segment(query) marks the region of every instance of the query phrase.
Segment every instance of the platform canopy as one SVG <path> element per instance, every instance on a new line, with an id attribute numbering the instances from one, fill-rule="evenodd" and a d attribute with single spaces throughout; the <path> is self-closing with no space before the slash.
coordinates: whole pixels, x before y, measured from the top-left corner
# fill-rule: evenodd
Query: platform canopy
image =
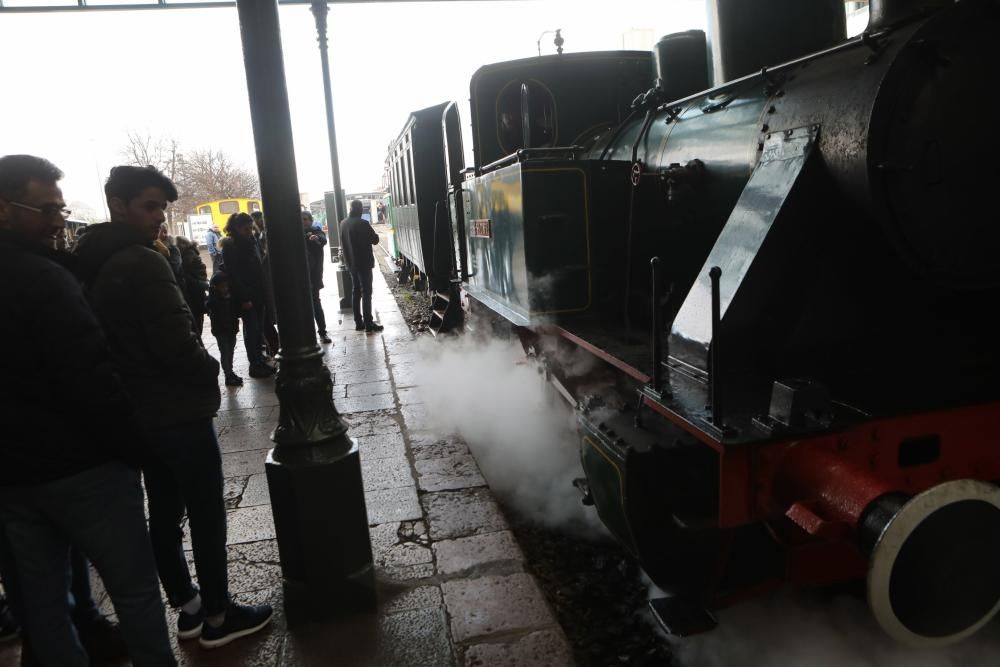
<path id="1" fill-rule="evenodd" d="M 221 7 L 236 7 L 236 0 L 0 0 L 0 13 L 103 10 L 131 10 L 179 8 L 183 9 Z M 428 0 L 328 0 L 328 4 L 369 4 L 377 2 L 424 2 Z M 277 0 L 280 5 L 312 5 L 314 0 Z M 457 0 L 433 0 L 437 2 L 449 2 Z M 466 1 L 496 1 L 494 0 L 462 0 Z"/>

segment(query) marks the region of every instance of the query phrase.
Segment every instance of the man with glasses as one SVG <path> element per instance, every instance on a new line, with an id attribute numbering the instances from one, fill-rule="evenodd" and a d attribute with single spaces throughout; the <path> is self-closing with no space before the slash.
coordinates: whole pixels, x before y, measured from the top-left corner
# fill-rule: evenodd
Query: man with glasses
<path id="1" fill-rule="evenodd" d="M 30 155 L 0 157 L 0 313 L 0 344 L 10 353 L 0 358 L 0 474 L 0 522 L 15 570 L 16 613 L 21 614 L 35 656 L 41 664 L 84 665 L 89 661 L 70 620 L 66 567 L 71 543 L 80 549 L 95 565 L 112 599 L 133 663 L 145 665 L 174 665 L 158 586 L 155 565 L 145 522 L 138 469 L 125 462 L 136 460 L 143 437 L 132 416 L 132 408 L 113 369 L 104 336 L 74 277 L 55 261 L 54 242 L 68 215 L 58 183 L 63 174 L 50 162 Z"/>

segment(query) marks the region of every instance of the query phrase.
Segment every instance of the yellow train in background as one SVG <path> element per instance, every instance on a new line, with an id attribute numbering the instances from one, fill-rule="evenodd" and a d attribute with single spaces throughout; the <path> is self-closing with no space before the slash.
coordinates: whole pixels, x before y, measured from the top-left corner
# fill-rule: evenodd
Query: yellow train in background
<path id="1" fill-rule="evenodd" d="M 213 224 L 218 226 L 220 230 L 224 229 L 226 223 L 232 214 L 242 212 L 251 213 L 262 209 L 260 200 L 255 198 L 229 198 L 198 204 L 195 208 L 197 215 L 211 215 Z"/>

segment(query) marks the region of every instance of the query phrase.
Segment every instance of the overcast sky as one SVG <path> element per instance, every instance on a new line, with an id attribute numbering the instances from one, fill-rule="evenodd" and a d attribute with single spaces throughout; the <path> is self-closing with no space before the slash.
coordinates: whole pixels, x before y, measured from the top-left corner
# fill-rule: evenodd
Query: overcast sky
<path id="1" fill-rule="evenodd" d="M 0 154 L 29 153 L 48 157 L 66 172 L 63 188 L 68 201 L 77 199 L 103 211 L 100 187 L 110 167 L 118 161 L 129 131 L 176 137 L 183 147 L 221 149 L 252 168 L 255 162 L 236 8 L 195 9 L 0 15 L 0 60 L 3 64 L 3 101 L 0 105 Z M 531 2 L 470 2 L 331 5 L 330 40 L 333 89 L 343 185 L 350 192 L 379 187 L 386 147 L 401 129 L 410 111 L 448 100 L 457 100 L 468 132 L 468 84 L 471 74 L 482 64 L 535 55 L 540 32 L 562 28 L 566 52 L 623 48 L 623 37 L 638 28 L 650 36 L 705 26 L 704 0 L 619 0 L 613 4 L 585 0 L 543 0 Z M 307 5 L 282 6 L 280 16 L 300 190 L 318 196 L 331 185 L 321 74 L 314 21 Z M 554 53 L 551 34 L 542 39 L 542 53 Z"/>
<path id="2" fill-rule="evenodd" d="M 235 8 L 212 9 L 0 14 L 0 59 L 4 92 L 0 93 L 0 155 L 21 152 L 46 156 L 67 172 L 63 187 L 68 201 L 83 201 L 103 213 L 101 184 L 111 166 L 119 161 L 129 131 L 178 138 L 182 148 L 211 148 L 225 151 L 250 168 L 255 164 L 238 20 Z M 350 193 L 380 186 L 386 147 L 402 128 L 410 111 L 449 100 L 458 101 L 467 134 L 469 79 L 476 68 L 488 63 L 536 55 L 540 32 L 562 28 L 566 52 L 647 47 L 661 35 L 705 26 L 705 0 L 540 0 L 511 2 L 375 3 L 330 5 L 330 41 L 333 90 L 343 185 Z M 300 190 L 318 198 L 332 188 L 319 57 L 313 18 L 307 5 L 281 6 L 280 17 Z M 542 39 L 542 53 L 554 53 L 551 34 Z M 7 4 L 36 2 L 40 0 L 6 0 Z"/>

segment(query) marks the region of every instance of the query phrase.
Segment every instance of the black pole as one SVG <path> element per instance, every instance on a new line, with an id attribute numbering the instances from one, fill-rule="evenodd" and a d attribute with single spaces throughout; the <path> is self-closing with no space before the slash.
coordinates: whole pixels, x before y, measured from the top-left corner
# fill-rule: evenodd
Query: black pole
<path id="1" fill-rule="evenodd" d="M 652 279 L 652 322 L 653 370 L 652 377 L 653 389 L 659 393 L 662 382 L 662 317 L 659 268 L 660 261 L 659 257 L 654 257 L 650 260 Z"/>
<path id="2" fill-rule="evenodd" d="M 712 336 L 710 352 L 710 395 L 713 423 L 717 428 L 724 429 L 724 403 L 721 373 L 721 306 L 720 287 L 721 269 L 717 266 L 713 266 L 710 270 L 712 309 Z"/>
<path id="3" fill-rule="evenodd" d="M 346 428 L 333 403 L 331 377 L 315 338 L 310 287 L 301 219 L 290 116 L 280 37 L 277 0 L 237 0 L 257 161 L 271 261 L 281 346 L 276 386 L 280 415 L 272 439 L 275 443 L 265 464 L 285 588 L 286 612 L 291 622 L 323 618 L 342 610 L 374 605 L 374 573 L 357 445 L 346 434 Z"/>
<path id="4" fill-rule="evenodd" d="M 312 0 L 311 9 L 315 19 L 321 60 L 330 157 L 335 204 L 335 215 L 332 221 L 329 210 L 327 214 L 328 224 L 328 234 L 331 245 L 335 245 L 339 250 L 340 244 L 338 222 L 346 217 L 346 204 L 343 199 L 332 97 L 332 88 L 329 65 L 327 32 L 329 7 L 326 0 Z"/>

